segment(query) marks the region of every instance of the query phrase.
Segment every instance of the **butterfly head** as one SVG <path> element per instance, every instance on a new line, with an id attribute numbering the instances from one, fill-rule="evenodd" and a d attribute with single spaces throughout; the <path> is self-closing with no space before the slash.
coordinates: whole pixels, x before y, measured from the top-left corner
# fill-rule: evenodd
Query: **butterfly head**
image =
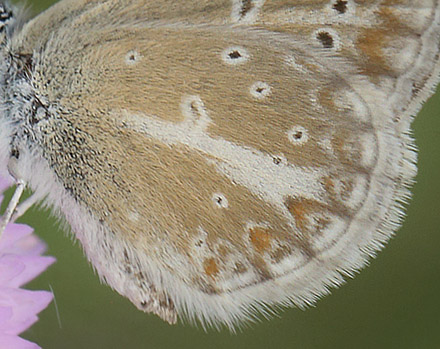
<path id="1" fill-rule="evenodd" d="M 0 131 L 0 146 L 3 151 L 0 157 L 0 165 L 9 164 L 12 158 L 18 158 L 19 150 L 19 143 L 24 139 L 23 134 L 29 134 L 29 128 L 23 127 L 23 123 L 28 119 L 24 117 L 30 113 L 25 110 L 31 108 L 34 101 L 28 74 L 32 66 L 32 55 L 27 53 L 15 52 L 16 51 L 12 46 L 13 37 L 19 32 L 28 16 L 26 16 L 26 10 L 22 7 L 13 6 L 9 1 L 4 1 L 0 0 L 0 121 L 3 125 Z"/>

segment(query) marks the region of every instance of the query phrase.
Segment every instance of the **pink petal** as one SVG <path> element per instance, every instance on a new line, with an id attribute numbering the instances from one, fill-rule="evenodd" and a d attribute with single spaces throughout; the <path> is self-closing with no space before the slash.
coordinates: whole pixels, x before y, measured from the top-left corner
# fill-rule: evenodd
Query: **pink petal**
<path id="1" fill-rule="evenodd" d="M 35 256 L 19 256 L 6 254 L 8 255 L 0 256 L 0 287 L 15 287 L 17 288 L 32 280 L 45 270 L 50 265 L 55 262 L 55 258 L 51 257 Z"/>
<path id="2" fill-rule="evenodd" d="M 6 307 L 0 307 L 0 328 L 4 322 L 5 323 L 10 320 L 13 314 L 12 308 L 8 306 Z"/>
<path id="3" fill-rule="evenodd" d="M 19 276 L 25 269 L 25 265 L 18 259 L 16 255 L 0 255 L 0 287 L 11 287 L 10 282 L 15 278 Z"/>
<path id="4" fill-rule="evenodd" d="M 11 248 L 13 252 L 17 254 L 28 255 L 35 255 L 33 256 L 41 255 L 46 249 L 46 244 L 40 239 L 36 235 L 32 234 L 24 237 L 16 242 Z"/>
<path id="5" fill-rule="evenodd" d="M 37 276 L 56 260 L 52 257 L 40 256 L 46 249 L 45 243 L 32 233 L 33 229 L 26 225 L 10 223 L 6 228 L 0 240 L 0 348 L 15 349 L 37 349 L 41 347 L 17 336 L 38 321 L 37 314 L 49 304 L 53 297 L 52 293 L 44 291 L 29 291 L 18 288 Z M 14 183 L 11 178 L 5 179 L 0 177 L 0 194 L 8 187 Z M 0 195 L 0 204 L 4 198 Z"/>
<path id="6" fill-rule="evenodd" d="M 10 223 L 6 227 L 5 231 L 4 231 L 0 240 L 0 251 L 7 251 L 12 248 L 15 243 L 16 242 L 26 236 L 32 234 L 33 229 L 27 225 L 21 224 Z"/>
<path id="7" fill-rule="evenodd" d="M 0 333 L 0 348 L 15 349 L 42 349 L 36 344 L 28 341 L 16 336 L 13 336 Z"/>
<path id="8" fill-rule="evenodd" d="M 11 318 L 6 323 L 0 324 L 0 333 L 13 334 L 17 335 L 29 328 L 32 324 L 39 319 L 35 315 L 45 308 L 51 301 L 53 297 L 52 293 L 45 291 L 32 291 L 20 289 L 8 288 L 0 288 L 0 306 L 4 307 L 8 306 L 12 308 L 13 314 Z"/>

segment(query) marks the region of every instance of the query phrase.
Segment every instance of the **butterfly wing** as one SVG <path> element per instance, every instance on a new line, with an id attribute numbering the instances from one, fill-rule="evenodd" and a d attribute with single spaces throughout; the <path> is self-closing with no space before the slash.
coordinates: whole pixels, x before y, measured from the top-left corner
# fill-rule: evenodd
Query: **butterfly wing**
<path id="1" fill-rule="evenodd" d="M 438 80 L 439 1 L 370 1 L 363 3 L 346 1 L 255 1 L 187 1 L 183 2 L 63 1 L 57 4 L 76 14 L 57 19 L 57 30 L 49 36 L 44 23 L 51 15 L 51 10 L 29 24 L 15 44 L 20 51 L 35 51 L 32 78 L 35 93 L 51 113 L 36 134 L 42 159 L 56 175 L 59 197 L 49 196 L 48 201 L 62 210 L 101 277 L 138 307 L 174 322 L 178 313 L 216 325 L 223 322 L 229 326 L 252 316 L 254 309 L 262 310 L 261 304 L 307 305 L 362 267 L 400 225 L 402 213 L 401 203 L 410 195 L 407 188 L 415 174 L 415 154 L 409 132 L 410 118 Z M 39 43 L 28 38 L 43 37 Z"/>

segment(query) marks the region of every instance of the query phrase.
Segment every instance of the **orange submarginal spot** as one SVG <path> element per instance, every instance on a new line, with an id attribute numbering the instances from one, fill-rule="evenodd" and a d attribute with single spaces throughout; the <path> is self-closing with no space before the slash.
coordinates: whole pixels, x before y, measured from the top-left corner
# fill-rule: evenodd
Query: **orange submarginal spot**
<path id="1" fill-rule="evenodd" d="M 364 29 L 360 34 L 357 43 L 358 48 L 362 51 L 365 56 L 365 66 L 363 69 L 363 73 L 374 79 L 378 74 L 393 74 L 392 68 L 390 65 L 384 52 L 384 48 L 388 47 L 393 37 L 405 37 L 412 30 L 400 21 L 393 11 L 393 5 L 387 5 L 383 4 L 382 8 L 377 12 L 378 16 L 381 20 L 381 24 L 376 27 Z M 392 4 L 394 0 L 386 2 Z"/>
<path id="2" fill-rule="evenodd" d="M 295 223 L 298 229 L 303 232 L 307 230 L 308 220 L 308 216 L 312 211 L 313 207 L 313 203 L 309 200 L 301 199 L 297 199 L 290 197 L 286 200 L 286 206 L 289 211 L 295 219 Z"/>
<path id="3" fill-rule="evenodd" d="M 249 234 L 250 240 L 256 251 L 260 253 L 267 251 L 270 248 L 273 237 L 272 236 L 267 228 L 259 227 L 254 227 L 249 230 Z"/>
<path id="4" fill-rule="evenodd" d="M 204 270 L 206 275 L 211 278 L 215 278 L 215 276 L 219 273 L 219 269 L 217 263 L 214 258 L 209 258 L 204 261 Z"/>

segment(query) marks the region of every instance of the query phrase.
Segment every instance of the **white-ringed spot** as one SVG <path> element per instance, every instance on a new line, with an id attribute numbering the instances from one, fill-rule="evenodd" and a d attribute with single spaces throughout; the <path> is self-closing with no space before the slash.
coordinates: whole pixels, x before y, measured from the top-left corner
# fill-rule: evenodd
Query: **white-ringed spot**
<path id="1" fill-rule="evenodd" d="M 279 157 L 273 157 L 273 160 L 274 164 L 278 165 L 282 163 L 282 159 Z"/>
<path id="2" fill-rule="evenodd" d="M 321 28 L 313 32 L 312 37 L 313 39 L 318 41 L 321 46 L 326 49 L 331 49 L 335 51 L 339 51 L 341 47 L 341 43 L 340 38 L 336 31 L 330 28 Z"/>
<path id="3" fill-rule="evenodd" d="M 300 126 L 295 126 L 289 131 L 288 132 L 288 138 L 290 142 L 296 145 L 301 145 L 307 142 L 309 137 L 307 131 L 304 127 Z"/>
<path id="4" fill-rule="evenodd" d="M 332 6 L 333 10 L 334 10 L 339 14 L 343 14 L 347 12 L 348 8 L 348 1 L 346 0 L 337 0 L 335 1 L 334 1 Z"/>
<path id="5" fill-rule="evenodd" d="M 283 155 L 273 155 L 273 163 L 276 165 L 287 165 L 287 160 L 285 156 Z"/>
<path id="6" fill-rule="evenodd" d="M 223 51 L 221 55 L 223 62 L 229 65 L 236 65 L 244 63 L 249 60 L 250 56 L 247 51 L 247 50 L 242 47 L 236 46 L 232 46 Z"/>
<path id="7" fill-rule="evenodd" d="M 212 195 L 212 200 L 216 208 L 228 208 L 228 201 L 226 197 L 221 193 L 216 193 Z"/>
<path id="8" fill-rule="evenodd" d="M 253 97 L 259 99 L 263 99 L 271 94 L 271 88 L 268 84 L 264 82 L 259 81 L 255 83 L 250 87 L 250 92 Z"/>
<path id="9" fill-rule="evenodd" d="M 142 57 L 136 50 L 132 50 L 128 52 L 125 57 L 125 61 L 127 65 L 134 65 L 140 61 Z"/>
<path id="10" fill-rule="evenodd" d="M 210 119 L 206 110 L 203 102 L 200 96 L 194 95 L 188 96 L 182 96 L 181 110 L 185 119 L 184 123 L 194 130 L 204 131 L 208 126 Z"/>

